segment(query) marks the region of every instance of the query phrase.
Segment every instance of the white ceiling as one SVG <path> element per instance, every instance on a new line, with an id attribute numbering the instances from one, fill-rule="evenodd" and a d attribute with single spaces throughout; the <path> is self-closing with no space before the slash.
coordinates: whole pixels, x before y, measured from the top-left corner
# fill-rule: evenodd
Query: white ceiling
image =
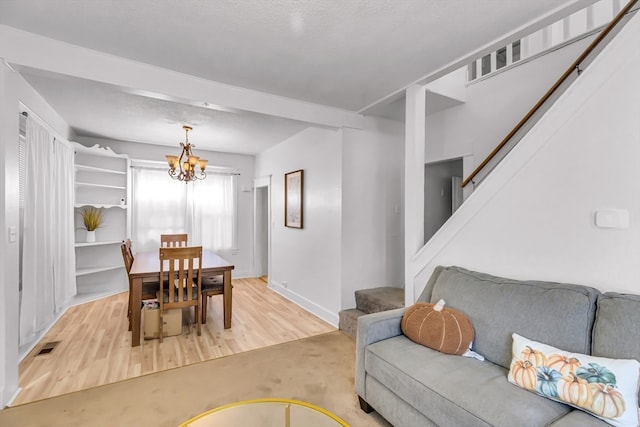
<path id="1" fill-rule="evenodd" d="M 271 94 L 277 102 L 283 97 L 340 110 L 362 112 L 386 99 L 392 104 L 407 86 L 472 53 L 499 41 L 505 35 L 526 27 L 565 8 L 572 10 L 593 2 L 588 0 L 261 0 L 0 0 L 0 24 L 82 47 L 235 87 Z M 304 128 L 307 122 L 226 107 L 205 108 L 198 101 L 152 95 L 94 80 L 61 74 L 49 69 L 40 69 L 18 59 L 6 58 L 74 129 L 77 134 L 150 143 L 174 144 L 182 138 L 181 124 L 194 125 L 193 141 L 202 140 L 201 147 L 222 151 L 255 154 Z"/>
<path id="2" fill-rule="evenodd" d="M 177 145 L 184 140 L 183 123 L 194 127 L 189 137 L 194 146 L 224 152 L 246 154 L 255 154 L 283 140 L 309 126 L 308 123 L 253 112 L 205 108 L 189 105 L 186 101 L 178 102 L 132 93 L 128 90 L 101 83 L 25 67 L 16 67 L 32 86 L 55 107 L 56 111 L 71 124 L 78 135 L 163 145 Z"/>

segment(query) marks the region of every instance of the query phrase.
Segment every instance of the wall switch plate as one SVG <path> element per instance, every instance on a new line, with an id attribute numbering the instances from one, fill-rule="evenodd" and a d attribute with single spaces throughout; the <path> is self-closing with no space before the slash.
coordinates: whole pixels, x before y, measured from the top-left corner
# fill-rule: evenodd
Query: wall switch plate
<path id="1" fill-rule="evenodd" d="M 629 228 L 629 213 L 627 210 L 617 209 L 610 209 L 608 210 L 604 210 L 596 211 L 595 216 L 595 225 L 600 228 L 626 229 Z"/>
<path id="2" fill-rule="evenodd" d="M 8 242 L 11 243 L 16 242 L 17 240 L 17 227 L 13 226 L 8 228 Z"/>

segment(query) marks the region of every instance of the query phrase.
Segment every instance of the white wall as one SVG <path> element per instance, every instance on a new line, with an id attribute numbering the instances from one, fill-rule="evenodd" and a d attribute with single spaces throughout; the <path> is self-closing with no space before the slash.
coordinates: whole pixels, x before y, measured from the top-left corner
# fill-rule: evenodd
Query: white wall
<path id="1" fill-rule="evenodd" d="M 466 89 L 466 102 L 462 104 L 427 116 L 425 162 L 431 162 L 465 156 L 473 154 L 473 161 L 465 165 L 465 178 L 490 153 L 552 85 L 579 55 L 594 37 L 590 36 L 530 61 L 526 60 L 520 64 L 485 79 L 481 79 L 470 84 Z M 431 94 L 427 92 L 427 105 Z M 466 76 L 458 75 L 462 79 Z"/>
<path id="2" fill-rule="evenodd" d="M 404 217 L 401 210 L 404 205 L 403 179 L 404 175 L 404 123 L 381 118 L 365 117 L 364 130 L 342 129 L 342 298 L 341 309 L 355 308 L 354 290 L 385 286 L 403 287 L 404 282 Z"/>
<path id="3" fill-rule="evenodd" d="M 2 169 L 3 183 L 0 187 L 0 199 L 1 209 L 4 214 L 0 216 L 0 236 L 2 251 L 0 258 L 0 326 L 0 408 L 4 407 L 18 392 L 18 346 L 19 303 L 18 238 L 15 243 L 8 240 L 8 227 L 16 227 L 19 231 L 18 202 L 18 173 L 19 103 L 21 102 L 42 119 L 62 137 L 67 139 L 71 137 L 71 130 L 64 121 L 22 77 L 8 69 L 4 64 L 0 64 L 0 165 Z"/>
<path id="4" fill-rule="evenodd" d="M 340 309 L 355 307 L 354 290 L 383 286 L 402 286 L 404 278 L 403 229 L 403 198 L 404 124 L 393 120 L 365 117 L 363 130 L 348 129 L 334 130 L 310 127 L 256 157 L 256 177 L 271 176 L 271 266 L 269 281 L 271 287 L 330 323 L 337 326 Z M 304 229 L 284 228 L 284 173 L 304 169 Z"/>
<path id="5" fill-rule="evenodd" d="M 341 269 L 341 217 L 342 203 L 341 180 L 341 140 L 340 131 L 310 127 L 258 155 L 256 159 L 256 177 L 271 176 L 271 269 L 269 273 L 269 286 L 335 326 L 338 322 L 337 314 L 341 307 L 340 297 Z M 284 173 L 304 169 L 303 229 L 284 228 Z"/>
<path id="6" fill-rule="evenodd" d="M 605 291 L 640 293 L 640 95 L 640 52 L 637 48 L 640 37 L 640 15 L 636 15 L 618 36 L 497 168 L 482 183 L 450 220 L 422 250 L 415 264 L 414 297 L 418 296 L 436 265 L 457 265 L 506 277 L 560 281 L 590 285 Z M 630 225 L 625 229 L 605 229 L 594 226 L 594 212 L 606 209 L 623 209 L 629 213 Z"/>
<path id="7" fill-rule="evenodd" d="M 226 251 L 221 251 L 220 255 L 236 266 L 233 272 L 233 277 L 253 277 L 253 191 L 243 191 L 243 189 L 251 189 L 253 185 L 253 178 L 255 157 L 247 155 L 213 152 L 205 150 L 196 150 L 200 156 L 209 159 L 208 166 L 221 166 L 234 168 L 239 171 L 237 190 L 238 206 L 238 252 Z M 179 146 L 171 147 L 156 145 L 88 137 L 79 137 L 77 141 L 84 145 L 90 146 L 97 144 L 110 147 L 117 153 L 125 153 L 132 159 L 139 159 L 165 162 L 165 154 L 178 154 Z"/>

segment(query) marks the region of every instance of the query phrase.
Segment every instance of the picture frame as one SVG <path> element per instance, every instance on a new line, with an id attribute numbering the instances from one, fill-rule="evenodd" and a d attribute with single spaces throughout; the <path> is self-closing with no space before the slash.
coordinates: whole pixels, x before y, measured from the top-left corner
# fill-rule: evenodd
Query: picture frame
<path id="1" fill-rule="evenodd" d="M 304 170 L 296 170 L 285 174 L 285 227 L 303 229 L 303 200 Z"/>

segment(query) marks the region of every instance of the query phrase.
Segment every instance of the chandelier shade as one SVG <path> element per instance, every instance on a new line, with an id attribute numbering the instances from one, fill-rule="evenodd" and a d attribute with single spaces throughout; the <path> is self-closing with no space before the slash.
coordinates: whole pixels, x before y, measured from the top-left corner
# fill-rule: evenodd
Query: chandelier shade
<path id="1" fill-rule="evenodd" d="M 188 134 L 193 128 L 184 124 L 183 128 L 185 131 L 185 142 L 179 142 L 182 149 L 180 156 L 170 155 L 165 155 L 169 168 L 168 174 L 172 179 L 187 182 L 198 180 L 206 179 L 206 168 L 208 160 L 199 157 L 193 154 L 192 150 L 196 146 L 189 143 Z M 199 168 L 199 174 L 197 171 Z"/>

